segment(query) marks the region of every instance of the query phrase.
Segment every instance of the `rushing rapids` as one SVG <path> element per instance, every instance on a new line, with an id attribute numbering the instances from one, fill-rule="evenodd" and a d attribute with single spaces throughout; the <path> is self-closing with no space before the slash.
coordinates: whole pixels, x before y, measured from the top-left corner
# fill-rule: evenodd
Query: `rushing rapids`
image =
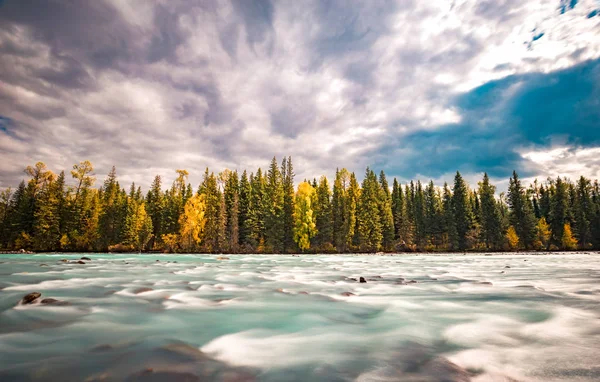
<path id="1" fill-rule="evenodd" d="M 228 381 L 482 381 L 592 381 L 600 379 L 600 255 L 593 253 L 571 254 L 507 254 L 488 256 L 481 254 L 407 255 L 385 256 L 351 255 L 290 256 L 284 255 L 124 255 L 102 254 L 74 254 L 0 254 L 0 381 L 120 381 L 186 381 L 205 380 Z"/>

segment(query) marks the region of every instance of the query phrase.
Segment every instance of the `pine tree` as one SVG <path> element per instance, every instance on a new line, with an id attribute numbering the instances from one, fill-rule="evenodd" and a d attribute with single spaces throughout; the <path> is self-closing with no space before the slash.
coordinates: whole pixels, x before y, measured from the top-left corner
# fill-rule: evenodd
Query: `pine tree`
<path id="1" fill-rule="evenodd" d="M 557 177 L 555 185 L 555 191 L 551 199 L 550 220 L 549 222 L 551 227 L 552 235 L 552 242 L 558 247 L 562 247 L 563 233 L 564 226 L 567 222 L 568 198 L 568 185 L 559 177 Z"/>
<path id="2" fill-rule="evenodd" d="M 156 175 L 146 197 L 146 208 L 152 222 L 153 232 L 152 238 L 149 247 L 160 246 L 162 243 L 162 237 L 163 217 L 165 208 L 164 201 L 164 195 L 162 189 L 162 179 L 160 175 Z"/>
<path id="3" fill-rule="evenodd" d="M 246 170 L 244 170 L 241 177 L 239 189 L 238 217 L 239 231 L 239 243 L 246 252 L 252 245 L 250 219 L 250 204 L 252 192 L 251 184 L 248 178 Z"/>
<path id="4" fill-rule="evenodd" d="M 268 251 L 277 253 L 281 253 L 283 249 L 283 238 L 284 234 L 283 217 L 284 191 L 281 173 L 278 166 L 275 156 L 271 162 L 267 175 L 266 188 L 266 201 L 265 205 L 267 208 L 265 215 L 265 243 Z"/>
<path id="5" fill-rule="evenodd" d="M 238 252 L 239 246 L 239 179 L 237 171 L 233 171 L 227 178 L 225 183 L 224 192 L 226 223 L 226 239 L 228 251 L 234 253 Z"/>
<path id="6" fill-rule="evenodd" d="M 458 250 L 467 250 L 467 235 L 473 223 L 473 218 L 470 204 L 469 203 L 469 191 L 467 185 L 458 171 L 457 172 L 455 177 L 452 200 L 452 205 L 457 236 Z"/>
<path id="7" fill-rule="evenodd" d="M 392 200 L 387 179 L 386 178 L 384 171 L 381 171 L 379 177 L 379 183 L 380 187 L 379 192 L 379 210 L 381 222 L 382 236 L 382 249 L 388 251 L 393 248 L 394 238 L 394 218 L 392 208 Z"/>
<path id="8" fill-rule="evenodd" d="M 441 243 L 441 219 L 442 221 L 441 212 L 441 201 L 433 182 L 431 180 L 426 187 L 424 194 L 424 220 L 423 229 L 426 243 L 435 247 L 438 248 Z"/>
<path id="9" fill-rule="evenodd" d="M 591 234 L 590 230 L 591 222 L 591 217 L 594 211 L 594 207 L 592 203 L 591 192 L 591 184 L 589 180 L 582 176 L 581 176 L 577 184 L 576 195 L 576 199 L 574 208 L 575 222 L 575 230 L 579 245 L 583 249 L 587 248 L 591 243 Z"/>
<path id="10" fill-rule="evenodd" d="M 215 253 L 223 250 L 225 242 L 225 228 L 224 201 L 217 182 L 217 177 L 206 168 L 203 180 L 199 190 L 199 194 L 203 195 L 205 206 L 204 216 L 206 220 L 204 227 L 203 249 L 208 252 Z"/>
<path id="11" fill-rule="evenodd" d="M 369 252 L 377 252 L 380 248 L 383 235 L 380 215 L 379 202 L 380 187 L 374 172 L 367 168 L 360 195 L 358 213 L 358 228 L 360 249 Z"/>
<path id="12" fill-rule="evenodd" d="M 331 193 L 328 180 L 324 175 L 320 179 L 313 197 L 314 202 L 313 207 L 317 232 L 313 239 L 315 247 L 326 250 L 332 247 L 333 235 L 332 214 Z"/>
<path id="13" fill-rule="evenodd" d="M 249 238 L 252 242 L 252 247 L 262 252 L 264 249 L 266 233 L 266 218 L 268 206 L 268 203 L 266 191 L 266 180 L 262 173 L 262 171 L 259 167 L 255 175 L 250 177 L 251 189 L 252 190 L 249 206 L 250 206 L 248 222 L 249 220 Z"/>
<path id="14" fill-rule="evenodd" d="M 452 193 L 448 187 L 447 183 L 444 183 L 443 196 L 443 202 L 444 230 L 446 238 L 447 247 L 452 250 L 459 250 L 458 235 L 456 225 L 454 210 L 453 197 Z"/>
<path id="15" fill-rule="evenodd" d="M 525 249 L 529 249 L 533 247 L 535 241 L 536 229 L 536 222 L 531 203 L 526 194 L 524 188 L 523 188 L 516 172 L 513 171 L 513 177 L 509 180 L 508 197 L 508 202 L 510 209 L 509 221 L 514 228 L 516 233 L 519 238 L 519 242 Z"/>
<path id="16" fill-rule="evenodd" d="M 359 228 L 358 213 L 361 191 L 354 172 L 350 173 L 350 180 L 348 192 L 346 216 L 344 230 L 346 234 L 346 244 L 347 248 L 357 247 L 359 244 Z"/>
<path id="17" fill-rule="evenodd" d="M 283 188 L 284 197 L 283 198 L 283 252 L 286 253 L 295 249 L 294 232 L 294 227 L 295 221 L 294 217 L 295 207 L 294 175 L 291 157 L 284 158 L 281 170 L 282 174 Z"/>
<path id="18" fill-rule="evenodd" d="M 345 168 L 341 170 L 337 169 L 333 187 L 332 200 L 332 216 L 333 238 L 333 244 L 338 252 L 345 252 L 347 249 L 347 229 L 349 228 L 346 220 L 347 218 L 348 191 L 349 183 L 349 173 Z"/>
<path id="19" fill-rule="evenodd" d="M 484 173 L 483 181 L 479 185 L 478 193 L 480 198 L 480 205 L 481 215 L 480 219 L 481 225 L 481 239 L 484 243 L 487 249 L 501 249 L 503 240 L 501 218 L 495 197 L 495 193 L 496 187 L 490 184 L 488 174 Z"/>

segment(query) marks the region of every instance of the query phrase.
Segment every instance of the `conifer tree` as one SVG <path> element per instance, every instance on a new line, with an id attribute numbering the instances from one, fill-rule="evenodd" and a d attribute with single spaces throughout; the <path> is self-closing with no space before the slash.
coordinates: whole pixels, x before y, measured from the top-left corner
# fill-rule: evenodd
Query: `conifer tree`
<path id="1" fill-rule="evenodd" d="M 515 231 L 519 239 L 520 245 L 527 249 L 532 248 L 535 241 L 536 230 L 535 232 L 536 224 L 535 216 L 533 212 L 532 206 L 518 177 L 517 173 L 513 171 L 513 175 L 509 182 L 508 195 L 508 202 L 510 210 L 509 220 Z"/>
<path id="2" fill-rule="evenodd" d="M 224 191 L 225 211 L 226 216 L 225 220 L 227 248 L 229 252 L 237 253 L 239 249 L 239 179 L 237 171 L 231 172 L 225 181 Z"/>
<path id="3" fill-rule="evenodd" d="M 452 199 L 452 207 L 454 215 L 454 219 L 456 228 L 458 249 L 463 250 L 467 249 L 467 235 L 473 223 L 473 218 L 470 204 L 469 203 L 469 192 L 468 187 L 459 172 L 457 170 L 454 183 Z"/>
<path id="4" fill-rule="evenodd" d="M 488 174 L 484 173 L 483 181 L 479 185 L 478 193 L 480 198 L 480 207 L 481 239 L 487 249 L 501 249 L 503 240 L 501 218 L 495 197 L 495 186 L 490 184 Z"/>
<path id="5" fill-rule="evenodd" d="M 265 244 L 269 252 L 281 253 L 283 249 L 283 239 L 284 233 L 283 218 L 284 196 L 284 190 L 283 186 L 282 175 L 279 169 L 276 158 L 273 157 L 267 174 L 266 189 L 266 201 L 265 205 L 267 208 L 265 215 Z"/>
<path id="6" fill-rule="evenodd" d="M 244 170 L 240 179 L 239 192 L 238 218 L 239 230 L 239 243 L 245 251 L 252 245 L 250 221 L 250 203 L 252 191 L 251 185 L 246 170 Z"/>
<path id="7" fill-rule="evenodd" d="M 567 222 L 568 208 L 568 185 L 559 177 L 557 177 L 555 185 L 555 191 L 551 200 L 550 221 L 549 221 L 552 233 L 552 242 L 558 247 L 562 247 L 563 233 L 564 226 Z"/>
<path id="8" fill-rule="evenodd" d="M 284 195 L 283 200 L 283 237 L 282 248 L 284 253 L 294 250 L 295 243 L 294 238 L 294 226 L 295 222 L 294 215 L 295 209 L 294 172 L 291 157 L 284 158 L 281 169 L 282 174 L 283 190 Z"/>
<path id="9" fill-rule="evenodd" d="M 332 247 L 333 235 L 332 215 L 331 192 L 327 178 L 323 175 L 320 179 L 313 197 L 314 202 L 313 207 L 317 232 L 313 239 L 315 247 L 324 249 Z"/>
<path id="10" fill-rule="evenodd" d="M 382 249 L 388 251 L 393 248 L 394 238 L 394 220 L 392 208 L 392 200 L 388 182 L 386 177 L 384 171 L 381 171 L 379 177 L 379 206 L 382 235 Z"/>
<path id="11" fill-rule="evenodd" d="M 358 213 L 358 228 L 360 249 L 369 252 L 376 252 L 381 248 L 382 234 L 382 227 L 380 215 L 379 203 L 380 187 L 374 172 L 367 168 L 360 195 Z"/>
<path id="12" fill-rule="evenodd" d="M 584 249 L 591 245 L 591 234 L 590 230 L 591 222 L 591 217 L 594 212 L 594 207 L 592 203 L 591 192 L 591 184 L 589 180 L 582 176 L 581 176 L 577 184 L 575 205 L 574 207 L 575 227 L 576 237 L 581 248 Z"/>
<path id="13" fill-rule="evenodd" d="M 346 215 L 344 230 L 346 234 L 346 244 L 347 248 L 357 247 L 359 244 L 359 223 L 358 214 L 361 191 L 354 172 L 350 173 L 350 182 L 349 184 Z"/>

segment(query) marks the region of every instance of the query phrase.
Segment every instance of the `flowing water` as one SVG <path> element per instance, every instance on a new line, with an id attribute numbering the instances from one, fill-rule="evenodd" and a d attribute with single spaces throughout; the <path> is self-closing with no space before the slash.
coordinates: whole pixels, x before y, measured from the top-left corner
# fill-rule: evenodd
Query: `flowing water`
<path id="1" fill-rule="evenodd" d="M 360 255 L 285 256 L 281 255 L 229 255 L 224 260 L 215 255 L 158 255 L 68 254 L 0 255 L 0 381 L 197 381 L 541 381 L 600 381 L 600 255 L 593 253 L 543 255 L 507 254 L 490 256 L 474 254 L 370 256 Z M 43 295 L 31 304 L 20 304 L 21 298 L 32 291 Z M 60 300 L 51 304 L 40 304 L 45 297 Z M 75 263 L 82 255 L 92 258 L 84 264 Z"/>

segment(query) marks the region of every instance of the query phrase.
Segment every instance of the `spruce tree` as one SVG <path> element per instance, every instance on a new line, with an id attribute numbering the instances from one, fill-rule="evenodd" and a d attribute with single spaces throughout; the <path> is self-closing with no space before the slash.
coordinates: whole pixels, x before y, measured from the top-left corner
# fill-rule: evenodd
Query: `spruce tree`
<path id="1" fill-rule="evenodd" d="M 333 235 L 331 193 L 327 177 L 323 176 L 320 179 L 313 198 L 315 202 L 313 208 L 316 226 L 316 234 L 313 239 L 313 242 L 316 248 L 326 249 L 332 247 Z"/>
<path id="2" fill-rule="evenodd" d="M 283 198 L 283 237 L 282 248 L 284 253 L 285 253 L 295 250 L 294 231 L 294 224 L 295 222 L 294 217 L 295 209 L 294 172 L 291 157 L 284 158 L 281 169 L 282 175 L 284 197 Z"/>
<path id="3" fill-rule="evenodd" d="M 383 170 L 381 171 L 379 177 L 380 192 L 379 199 L 379 208 L 381 221 L 382 237 L 382 248 L 387 251 L 391 250 L 393 248 L 394 238 L 394 218 L 392 208 L 392 200 L 387 179 Z"/>
<path id="4" fill-rule="evenodd" d="M 367 168 L 363 182 L 359 200 L 358 213 L 359 246 L 361 250 L 369 252 L 376 252 L 380 249 L 383 236 L 379 205 L 380 187 L 374 172 Z"/>
<path id="5" fill-rule="evenodd" d="M 283 219 L 284 197 L 284 190 L 283 186 L 282 175 L 279 169 L 276 158 L 273 157 L 267 174 L 266 189 L 266 197 L 265 232 L 265 243 L 268 251 L 276 253 L 281 253 L 283 249 L 283 242 L 284 230 Z"/>
<path id="6" fill-rule="evenodd" d="M 239 234 L 239 243 L 245 252 L 248 248 L 248 247 L 252 245 L 250 219 L 250 203 L 252 191 L 251 185 L 246 170 L 244 170 L 240 179 L 239 192 L 238 214 Z"/>
<path id="7" fill-rule="evenodd" d="M 536 230 L 536 221 L 531 203 L 518 177 L 517 173 L 513 170 L 513 175 L 509 181 L 508 194 L 508 204 L 510 208 L 510 212 L 509 219 L 510 223 L 514 228 L 519 240 L 520 245 L 527 249 L 532 248 L 535 242 Z"/>
<path id="8" fill-rule="evenodd" d="M 457 171 L 454 182 L 452 202 L 455 223 L 456 227 L 458 248 L 460 250 L 467 250 L 467 234 L 471 228 L 473 223 L 473 217 L 470 204 L 469 203 L 469 190 L 467 185 L 458 171 Z"/>
<path id="9" fill-rule="evenodd" d="M 481 222 L 481 239 L 484 243 L 487 249 L 501 249 L 503 238 L 501 222 L 501 218 L 495 197 L 496 186 L 491 185 L 487 173 L 484 173 L 483 181 L 479 185 L 478 193 L 480 198 Z"/>

